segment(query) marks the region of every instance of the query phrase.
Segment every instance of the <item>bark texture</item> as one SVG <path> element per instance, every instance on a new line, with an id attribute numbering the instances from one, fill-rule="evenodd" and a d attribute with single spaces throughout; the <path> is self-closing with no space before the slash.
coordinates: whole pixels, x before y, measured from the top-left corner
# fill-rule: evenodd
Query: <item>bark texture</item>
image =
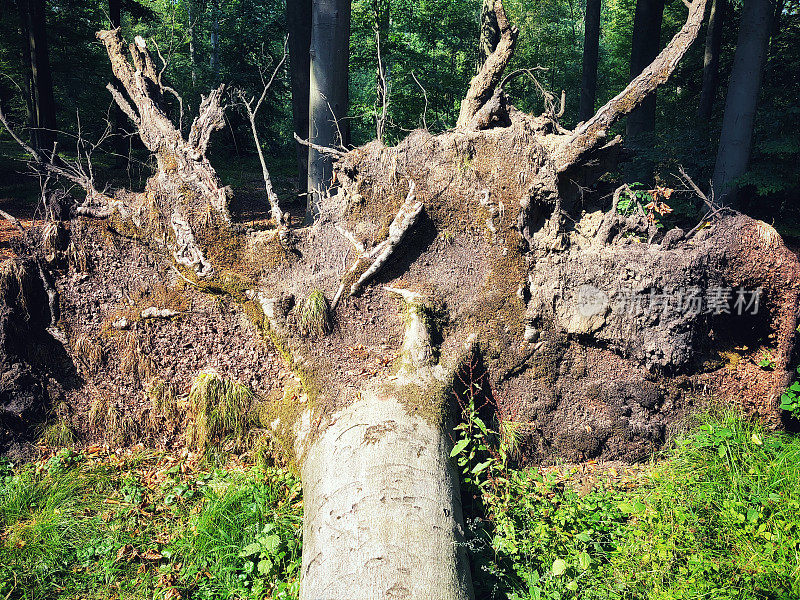
<path id="1" fill-rule="evenodd" d="M 661 27 L 664 5 L 664 0 L 637 0 L 632 39 L 632 44 L 630 66 L 630 76 L 633 81 L 653 60 L 659 52 Z M 655 90 L 648 94 L 636 108 L 629 114 L 626 124 L 626 137 L 634 138 L 649 132 L 653 132 L 655 128 L 656 94 Z"/>
<path id="2" fill-rule="evenodd" d="M 601 0 L 588 0 L 586 6 L 581 89 L 579 111 L 579 121 L 586 121 L 594 115 L 595 109 L 599 52 Z"/>
<path id="3" fill-rule="evenodd" d="M 349 79 L 350 0 L 320 0 L 312 5 L 312 25 L 310 54 L 309 141 L 320 146 L 331 147 L 343 146 L 348 142 L 346 121 L 349 99 L 348 85 Z M 306 217 L 308 222 L 318 216 L 320 200 L 333 186 L 332 157 L 309 147 L 309 174 L 308 178 L 309 204 Z"/>
<path id="4" fill-rule="evenodd" d="M 56 111 L 49 60 L 46 19 L 46 0 L 19 0 L 19 7 L 23 21 L 23 33 L 24 39 L 23 52 L 28 53 L 24 63 L 30 68 L 29 89 L 31 101 L 31 145 L 38 151 L 52 151 L 56 138 Z"/>
<path id="5" fill-rule="evenodd" d="M 711 117 L 714 103 L 717 94 L 719 79 L 719 64 L 723 29 L 727 11 L 727 0 L 713 0 L 709 15 L 704 55 L 703 74 L 701 93 L 698 105 L 698 120 L 704 125 Z"/>
<path id="6" fill-rule="evenodd" d="M 310 48 L 311 41 L 312 11 L 312 0 L 286 0 L 287 27 L 289 32 L 289 55 L 293 121 L 295 134 L 303 139 L 308 139 L 309 133 Z M 303 198 L 308 190 L 308 148 L 299 142 L 295 141 L 298 173 L 298 192 Z"/>
<path id="7" fill-rule="evenodd" d="M 730 197 L 736 179 L 746 172 L 752 145 L 753 127 L 769 40 L 773 4 L 768 0 L 747 0 L 744 4 L 734 61 L 729 81 L 722 127 L 713 178 L 713 194 L 720 201 L 734 203 Z"/>

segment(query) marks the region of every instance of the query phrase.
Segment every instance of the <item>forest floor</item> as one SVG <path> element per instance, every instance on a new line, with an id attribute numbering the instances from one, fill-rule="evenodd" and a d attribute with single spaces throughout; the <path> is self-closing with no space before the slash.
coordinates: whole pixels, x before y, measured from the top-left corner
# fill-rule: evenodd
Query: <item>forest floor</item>
<path id="1" fill-rule="evenodd" d="M 467 509 L 468 542 L 477 599 L 659 598 L 714 598 L 719 599 L 796 598 L 800 593 L 800 438 L 771 432 L 729 413 L 705 418 L 652 461 L 636 466 L 589 463 L 517 470 L 509 466 L 480 482 L 480 511 Z M 298 598 L 301 553 L 302 491 L 296 476 L 275 467 L 249 465 L 230 455 L 222 465 L 185 452 L 167 453 L 137 447 L 120 450 L 90 446 L 82 451 L 50 449 L 41 462 L 20 466 L 0 462 L 0 597 L 7 599 L 65 599 Z M 478 488 L 462 484 L 462 495 L 468 496 Z"/>

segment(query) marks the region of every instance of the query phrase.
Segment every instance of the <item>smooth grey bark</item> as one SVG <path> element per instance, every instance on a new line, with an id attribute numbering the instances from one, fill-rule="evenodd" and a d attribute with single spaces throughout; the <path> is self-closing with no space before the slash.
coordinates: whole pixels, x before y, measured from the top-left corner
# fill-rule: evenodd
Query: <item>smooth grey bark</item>
<path id="1" fill-rule="evenodd" d="M 289 53 L 293 123 L 294 131 L 301 139 L 309 139 L 309 125 L 310 53 L 312 0 L 287 0 L 286 4 L 287 26 L 289 34 Z M 308 147 L 295 141 L 298 176 L 298 193 L 303 197 L 308 191 Z"/>
<path id="2" fill-rule="evenodd" d="M 637 0 L 632 39 L 632 47 L 630 65 L 630 79 L 632 80 L 648 66 L 658 54 L 660 49 L 660 36 L 664 5 L 664 0 Z M 647 133 L 653 132 L 655 128 L 656 94 L 654 90 L 642 103 L 629 114 L 626 125 L 626 137 L 633 139 Z"/>
<path id="3" fill-rule="evenodd" d="M 393 381 L 373 384 L 364 389 L 357 401 L 333 415 L 327 428 L 304 450 L 303 423 L 310 423 L 311 417 L 301 419 L 295 453 L 303 458 L 301 472 L 304 494 L 303 549 L 300 600 L 342 599 L 357 600 L 382 600 L 389 597 L 410 600 L 472 600 L 473 592 L 465 544 L 458 476 L 451 455 L 452 424 L 427 421 L 401 399 L 412 390 L 424 401 L 450 380 L 449 370 L 435 358 L 423 297 L 403 289 L 385 288 L 401 296 L 406 303 L 405 332 L 399 368 Z"/>
<path id="4" fill-rule="evenodd" d="M 705 123 L 711 118 L 714 101 L 717 93 L 719 80 L 718 73 L 723 30 L 727 9 L 727 0 L 713 0 L 710 11 L 705 44 L 702 88 L 698 106 L 697 117 L 701 124 Z"/>
<path id="5" fill-rule="evenodd" d="M 593 116 L 595 111 L 599 49 L 601 0 L 587 0 L 585 19 L 585 28 L 582 71 L 582 77 L 579 110 L 579 120 L 585 122 Z"/>
<path id="6" fill-rule="evenodd" d="M 449 455 L 452 446 L 440 427 L 430 425 L 418 416 L 411 416 L 396 398 L 368 391 L 354 404 L 335 416 L 334 422 L 311 447 L 302 468 L 304 499 L 303 559 L 300 599 L 305 600 L 330 599 L 377 600 L 386 598 L 464 600 L 472 598 L 471 580 L 465 551 L 458 478 Z"/>
<path id="7" fill-rule="evenodd" d="M 713 178 L 713 190 L 714 198 L 728 204 L 737 204 L 732 194 L 735 180 L 746 172 L 752 145 L 753 127 L 763 71 L 770 35 L 773 12 L 773 6 L 770 0 L 744 0 L 740 27 L 731 75 L 729 81 L 722 127 Z"/>
<path id="8" fill-rule="evenodd" d="M 312 7 L 312 28 L 310 52 L 309 139 L 312 143 L 326 147 L 336 147 L 347 144 L 347 126 L 345 119 L 347 115 L 349 98 L 348 90 L 349 76 L 349 48 L 351 5 L 350 0 L 315 0 Z M 319 197 L 327 192 L 333 185 L 332 157 L 309 147 L 308 204 L 305 221 L 311 222 L 318 214 Z"/>

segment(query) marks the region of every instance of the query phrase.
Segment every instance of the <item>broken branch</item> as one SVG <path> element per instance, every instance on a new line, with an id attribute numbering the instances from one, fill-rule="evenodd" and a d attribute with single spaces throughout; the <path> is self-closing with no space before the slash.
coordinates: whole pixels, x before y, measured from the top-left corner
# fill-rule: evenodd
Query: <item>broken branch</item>
<path id="1" fill-rule="evenodd" d="M 597 111 L 594 116 L 574 131 L 572 136 L 563 147 L 557 158 L 557 171 L 562 173 L 575 164 L 589 151 L 605 140 L 608 129 L 622 117 L 628 114 L 640 104 L 659 86 L 666 82 L 698 35 L 704 16 L 706 0 L 693 0 L 685 24 L 664 49 L 642 73 L 635 77 L 625 89 Z"/>

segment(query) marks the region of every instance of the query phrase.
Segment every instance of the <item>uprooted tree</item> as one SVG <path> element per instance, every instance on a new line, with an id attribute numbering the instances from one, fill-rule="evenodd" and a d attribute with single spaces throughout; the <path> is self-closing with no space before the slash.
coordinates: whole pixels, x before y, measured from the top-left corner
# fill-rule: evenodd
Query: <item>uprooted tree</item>
<path id="1" fill-rule="evenodd" d="M 641 458 L 659 446 L 694 403 L 715 394 L 779 426 L 777 395 L 789 381 L 797 318 L 800 265 L 770 226 L 739 214 L 710 210 L 702 228 L 659 232 L 644 211 L 619 211 L 624 189 L 605 200 L 591 186 L 618 161 L 622 140 L 608 136 L 609 129 L 670 75 L 699 32 L 706 0 L 692 1 L 685 25 L 649 67 L 589 120 L 568 132 L 552 112 L 536 117 L 515 110 L 503 91 L 504 73 L 518 35 L 495 0 L 500 41 L 470 85 L 455 129 L 435 136 L 421 129 L 393 148 L 376 141 L 345 153 L 334 149 L 336 190 L 326 196 L 315 224 L 291 231 L 280 217 L 273 229 L 252 230 L 232 222 L 226 206 L 230 197 L 205 156 L 210 134 L 221 125 L 221 88 L 207 96 L 186 140 L 164 113 L 150 55 L 141 39 L 126 51 L 118 30 L 99 32 L 122 90 L 109 89 L 157 159 L 157 170 L 142 192 L 99 193 L 91 186 L 70 220 L 27 232 L 31 256 L 8 263 L 2 273 L 4 356 L 3 403 L 16 392 L 15 422 L 4 416 L 4 429 L 22 431 L 49 405 L 87 437 L 101 425 L 116 444 L 149 437 L 155 443 L 170 443 L 186 427 L 198 448 L 222 436 L 224 427 L 246 428 L 220 406 L 199 405 L 193 398 L 165 409 L 165 389 L 178 398 L 200 369 L 249 384 L 258 399 L 247 404 L 250 429 L 300 470 L 304 488 L 302 598 L 471 598 L 473 593 L 464 545 L 458 479 L 450 458 L 454 387 L 480 379 L 480 391 L 502 418 L 518 423 L 523 440 L 520 460 Z M 654 297 L 724 297 L 739 290 L 760 291 L 758 311 L 686 310 L 686 303 L 653 305 Z M 12 342 L 20 334 L 47 341 L 45 356 Z M 768 350 L 773 370 L 760 369 L 752 358 Z M 40 309 L 49 289 L 61 312 Z M 65 169 L 39 156 L 40 169 Z M 247 437 L 243 446 L 256 447 L 256 437 Z"/>

